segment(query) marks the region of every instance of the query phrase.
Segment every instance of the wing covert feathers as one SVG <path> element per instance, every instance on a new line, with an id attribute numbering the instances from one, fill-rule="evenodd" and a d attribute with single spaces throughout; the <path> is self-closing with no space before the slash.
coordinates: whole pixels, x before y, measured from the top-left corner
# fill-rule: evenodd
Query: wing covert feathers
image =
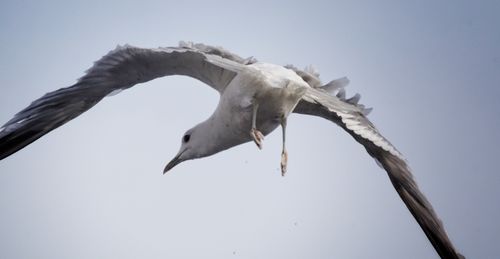
<path id="1" fill-rule="evenodd" d="M 430 203 L 419 189 L 408 166 L 406 161 L 399 151 L 387 140 L 381 135 L 370 121 L 364 115 L 362 109 L 352 104 L 347 100 L 340 100 L 335 96 L 331 95 L 320 89 L 310 89 L 301 100 L 293 112 L 322 117 L 335 123 L 345 130 L 358 142 L 364 146 L 367 151 L 387 173 L 392 184 L 403 201 L 420 226 L 439 255 L 443 258 L 465 258 L 456 251 L 447 234 L 441 221 L 438 217 Z"/>
<path id="2" fill-rule="evenodd" d="M 159 77 L 171 75 L 183 75 L 195 78 L 207 84 L 221 93 L 246 62 L 249 62 L 254 59 L 245 60 L 238 56 L 222 49 L 201 44 L 191 44 L 181 43 L 180 47 L 157 48 L 149 49 L 130 46 L 118 46 L 100 59 L 72 86 L 51 92 L 34 101 L 0 128 L 0 160 L 23 148 L 45 134 L 78 116 L 92 107 L 104 98 L 109 95 L 131 87 L 137 84 L 149 81 Z"/>

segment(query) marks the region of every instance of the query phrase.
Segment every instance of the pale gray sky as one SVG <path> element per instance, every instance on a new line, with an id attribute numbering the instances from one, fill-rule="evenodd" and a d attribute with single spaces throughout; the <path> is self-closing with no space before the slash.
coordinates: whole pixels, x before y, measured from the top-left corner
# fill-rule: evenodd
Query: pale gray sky
<path id="1" fill-rule="evenodd" d="M 283 179 L 279 171 L 281 133 L 277 131 L 266 138 L 262 152 L 251 142 L 208 158 L 183 163 L 165 176 L 161 174 L 164 166 L 177 152 L 183 132 L 209 116 L 217 103 L 217 93 L 194 79 L 170 76 L 144 84 L 107 99 L 86 113 L 10 157 L 0 161 L 0 258 L 438 258 L 431 245 L 392 187 L 386 175 L 354 140 L 331 122 L 306 116 L 292 115 L 288 129 L 289 171 Z M 315 65 L 325 82 L 345 75 L 352 79 L 347 94 L 362 93 L 362 103 L 375 108 L 369 118 L 407 157 L 417 180 L 443 221 L 456 247 L 469 258 L 500 258 L 500 196 L 498 164 L 500 139 L 500 22 L 500 4 L 496 1 L 420 1 L 411 4 L 400 1 L 326 1 L 322 2 L 214 1 L 199 2 L 165 1 L 81 1 L 1 1 L 0 9 L 0 123 L 5 122 L 32 101 L 47 92 L 73 84 L 92 63 L 117 45 L 126 43 L 143 47 L 172 46 L 182 39 L 222 46 L 240 55 L 278 64 Z"/>

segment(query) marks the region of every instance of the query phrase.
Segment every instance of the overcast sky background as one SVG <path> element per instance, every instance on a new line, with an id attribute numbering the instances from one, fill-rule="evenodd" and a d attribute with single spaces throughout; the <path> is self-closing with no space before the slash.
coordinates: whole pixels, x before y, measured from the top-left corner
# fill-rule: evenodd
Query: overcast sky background
<path id="1" fill-rule="evenodd" d="M 183 132 L 211 115 L 218 101 L 217 93 L 196 80 L 182 77 L 167 77 L 140 85 L 103 101 L 88 112 L 0 162 L 0 258 L 438 258 L 431 245 L 394 190 L 386 174 L 350 136 L 327 120 L 292 114 L 288 124 L 289 171 L 284 179 L 279 172 L 281 131 L 268 135 L 261 152 L 251 142 L 207 158 L 183 163 L 166 175 L 161 174 L 164 166 L 177 152 Z M 346 76 L 352 80 L 347 94 L 362 93 L 361 102 L 374 108 L 370 118 L 380 130 L 408 159 L 420 186 L 440 216 L 455 246 L 468 258 L 500 258 L 500 176 L 498 169 L 500 138 L 500 3 L 496 1 L 384 1 L 300 1 L 294 2 L 238 1 L 107 1 L 1 1 L 0 9 L 0 123 L 5 122 L 35 99 L 50 91 L 73 84 L 92 63 L 117 45 L 126 43 L 143 47 L 172 46 L 183 40 L 220 45 L 242 56 L 283 65 L 291 63 L 300 67 L 312 64 L 319 70 L 324 81 Z"/>

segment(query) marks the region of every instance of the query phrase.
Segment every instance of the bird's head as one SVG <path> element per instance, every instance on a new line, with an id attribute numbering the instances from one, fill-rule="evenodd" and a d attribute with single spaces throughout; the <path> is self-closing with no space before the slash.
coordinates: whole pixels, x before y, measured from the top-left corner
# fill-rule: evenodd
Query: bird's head
<path id="1" fill-rule="evenodd" d="M 184 161 L 199 158 L 208 156 L 212 154 L 208 149 L 206 141 L 204 141 L 209 136 L 205 136 L 206 131 L 202 129 L 204 125 L 200 124 L 188 130 L 182 137 L 181 142 L 181 146 L 177 154 L 166 166 L 163 172 L 164 174 L 180 163 Z"/>

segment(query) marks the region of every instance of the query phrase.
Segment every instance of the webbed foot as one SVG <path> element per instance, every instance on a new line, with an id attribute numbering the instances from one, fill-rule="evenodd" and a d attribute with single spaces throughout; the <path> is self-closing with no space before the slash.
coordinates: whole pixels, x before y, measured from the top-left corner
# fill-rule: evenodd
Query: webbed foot
<path id="1" fill-rule="evenodd" d="M 280 166 L 281 164 L 281 170 L 282 176 L 286 176 L 285 175 L 287 168 L 288 154 L 286 150 L 283 150 L 282 154 L 281 155 L 281 161 Z"/>
<path id="2" fill-rule="evenodd" d="M 250 136 L 251 135 L 254 142 L 260 150 L 261 148 L 262 150 L 262 141 L 264 140 L 264 136 L 260 131 L 255 128 L 252 128 L 250 132 Z"/>

